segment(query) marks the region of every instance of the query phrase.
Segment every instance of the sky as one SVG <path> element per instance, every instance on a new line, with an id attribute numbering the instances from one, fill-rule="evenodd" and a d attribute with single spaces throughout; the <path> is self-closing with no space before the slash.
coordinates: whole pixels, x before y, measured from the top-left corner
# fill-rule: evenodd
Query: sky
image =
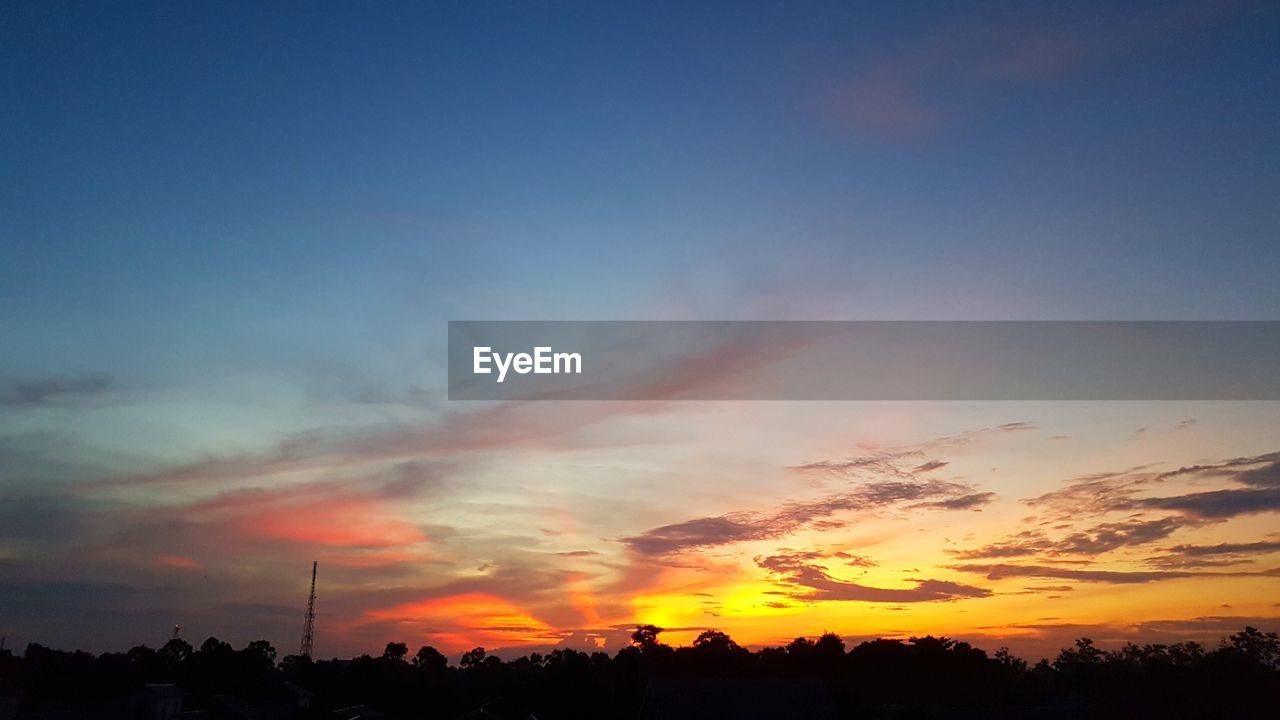
<path id="1" fill-rule="evenodd" d="M 677 644 L 714 627 L 753 647 L 832 630 L 848 639 L 936 633 L 1040 658 L 1084 634 L 1106 642 L 1218 638 L 1249 624 L 1280 627 L 1280 410 L 1275 403 L 760 403 L 736 402 L 462 403 L 445 399 L 446 321 L 489 319 L 1280 320 L 1280 7 L 1268 2 L 1162 3 L 891 3 L 523 3 L 343 4 L 5 3 L 0 14 L 0 631 L 11 648 L 30 642 L 98 651 L 164 643 L 177 623 L 191 641 L 268 639 L 286 654 L 298 647 L 311 560 L 320 561 L 316 655 L 376 652 L 390 639 L 457 653 L 478 645 L 510 655 L 561 645 L 617 650 L 636 623 L 659 623 Z"/>

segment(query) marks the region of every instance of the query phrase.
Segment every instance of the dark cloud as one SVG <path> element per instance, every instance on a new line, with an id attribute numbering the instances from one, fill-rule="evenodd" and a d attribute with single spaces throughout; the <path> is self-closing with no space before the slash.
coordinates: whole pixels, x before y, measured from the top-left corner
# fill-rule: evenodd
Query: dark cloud
<path id="1" fill-rule="evenodd" d="M 1052 542 L 1039 530 L 1029 530 L 1020 532 L 1003 541 L 970 550 L 951 550 L 947 552 L 958 558 L 967 560 L 980 559 L 993 559 L 1028 556 L 1043 552 L 1052 547 Z"/>
<path id="2" fill-rule="evenodd" d="M 1138 584 L 1165 580 L 1195 577 L 1274 577 L 1280 574 L 1280 568 L 1261 572 L 1195 572 L 1179 570 L 1135 571 L 1120 571 L 1100 570 L 1041 565 L 1001 564 L 957 564 L 946 567 L 954 571 L 984 575 L 989 580 L 1024 577 L 1045 578 L 1114 584 Z"/>
<path id="3" fill-rule="evenodd" d="M 96 480 L 113 473 L 112 465 L 119 461 L 119 456 L 86 444 L 73 433 L 40 431 L 0 435 L 0 488 L 13 493 L 23 486 L 34 492 L 48 492 L 53 485 Z"/>
<path id="4" fill-rule="evenodd" d="M 1158 567 L 1171 568 L 1190 568 L 1241 565 L 1250 562 L 1249 556 L 1280 553 L 1280 541 L 1260 541 L 1245 543 L 1223 543 L 1215 545 L 1179 545 L 1167 549 L 1166 554 L 1148 559 L 1147 563 Z"/>
<path id="5" fill-rule="evenodd" d="M 1012 593 L 1018 595 L 1025 595 L 1051 593 L 1061 593 L 1074 591 L 1074 586 L 1068 585 L 1035 585 L 1025 587 L 1023 590 Z"/>
<path id="6" fill-rule="evenodd" d="M 846 479 L 856 479 L 863 478 L 912 480 L 916 474 L 925 473 L 948 466 L 947 461 L 937 459 L 921 460 L 937 451 L 968 446 L 987 437 L 1008 432 L 1037 429 L 1036 424 L 1029 422 L 1021 421 L 969 430 L 955 435 L 940 437 L 918 444 L 886 448 L 847 458 L 809 462 L 791 467 L 793 471 L 808 473 L 820 473 Z"/>
<path id="7" fill-rule="evenodd" d="M 1077 557 L 1092 558 L 1126 547 L 1139 547 L 1161 541 L 1180 530 L 1245 515 L 1280 511 L 1280 454 L 1275 452 L 1177 468 L 1171 471 L 1157 472 L 1146 466 L 1076 478 L 1064 488 L 1024 501 L 1040 514 L 1023 519 L 1027 529 L 978 548 L 949 551 L 959 559 L 974 560 L 1037 556 L 1057 558 Z M 1176 552 L 1166 556 L 1151 558 L 1148 563 L 1168 570 L 1243 563 L 1239 557 L 1183 556 Z M 1167 489 L 1175 481 L 1183 483 L 1236 483 L 1240 486 L 1175 494 L 1150 495 L 1153 488 Z M 1128 514 L 1126 519 L 1097 522 L 1107 516 L 1120 513 Z M 1045 528 L 1064 531 L 1062 535 L 1052 537 Z M 1073 529 L 1092 519 L 1094 524 L 1080 529 Z"/>
<path id="8" fill-rule="evenodd" d="M 75 498 L 57 495 L 0 495 L 0 540 L 15 541 L 46 551 L 52 547 L 82 541 L 94 525 L 90 506 Z"/>
<path id="9" fill-rule="evenodd" d="M 1257 487 L 1280 487 L 1280 460 L 1266 465 L 1241 472 L 1235 477 L 1236 481 L 1246 485 Z"/>
<path id="10" fill-rule="evenodd" d="M 824 460 L 793 466 L 791 470 L 802 472 L 821 472 L 840 477 L 876 476 L 910 479 L 914 472 L 903 467 L 903 460 L 919 455 L 916 451 L 882 453 L 837 460 Z"/>
<path id="11" fill-rule="evenodd" d="M 925 473 L 942 468 L 948 465 L 948 462 L 936 460 L 932 460 L 916 466 L 911 470 L 915 473 Z"/>
<path id="12" fill-rule="evenodd" d="M 837 559 L 843 560 L 845 565 L 852 567 L 867 568 L 874 567 L 878 564 L 871 559 L 865 556 L 851 554 L 846 552 L 834 552 L 830 556 Z"/>
<path id="13" fill-rule="evenodd" d="M 1199 518 L 1222 519 L 1251 514 L 1280 511 L 1280 486 L 1261 489 L 1230 489 L 1193 493 L 1176 496 L 1134 499 L 1127 507 L 1159 509 L 1175 511 Z"/>
<path id="14" fill-rule="evenodd" d="M 773 522 L 774 517 L 746 513 L 737 515 L 738 520 L 731 516 L 705 517 L 651 529 L 637 536 L 624 538 L 623 542 L 642 554 L 658 555 L 684 549 L 722 545 L 736 542 L 772 538 L 792 530 L 796 526 Z"/>
<path id="15" fill-rule="evenodd" d="M 1123 571 L 1089 570 L 1037 565 L 998 564 L 986 565 L 957 564 L 947 568 L 956 571 L 983 575 L 990 580 L 1024 577 L 1047 578 L 1116 584 L 1139 584 L 1162 580 L 1192 577 L 1195 573 L 1175 571 Z"/>
<path id="16" fill-rule="evenodd" d="M 1057 543 L 1052 552 L 1058 555 L 1099 555 L 1125 546 L 1142 545 L 1163 539 L 1175 531 L 1188 525 L 1187 521 L 1180 518 L 1167 517 L 1149 521 L 1135 520 L 1099 524 L 1085 531 L 1070 534 Z"/>
<path id="17" fill-rule="evenodd" d="M 55 405 L 72 404 L 103 395 L 111 389 L 114 381 L 107 375 L 91 375 L 80 377 L 50 378 L 14 383 L 0 398 L 0 405 L 15 407 L 34 407 Z"/>
<path id="18" fill-rule="evenodd" d="M 1229 554 L 1243 554 L 1280 552 L 1280 541 L 1261 541 L 1246 543 L 1223 543 L 1215 545 L 1181 545 L 1170 548 L 1170 552 L 1191 556 L 1199 556 Z"/>
<path id="19" fill-rule="evenodd" d="M 1189 475 L 1196 476 L 1224 476 L 1231 477 L 1246 484 L 1254 484 L 1241 479 L 1249 477 L 1262 464 L 1271 464 L 1271 472 L 1275 473 L 1275 465 L 1280 462 L 1280 452 L 1274 452 L 1255 456 L 1249 456 L 1233 458 L 1216 463 L 1186 466 L 1160 474 L 1156 479 L 1162 481 L 1176 477 Z"/>
<path id="20" fill-rule="evenodd" d="M 932 579 L 916 580 L 913 588 L 881 588 L 835 579 L 816 561 L 825 557 L 820 553 L 808 551 L 804 552 L 788 552 L 755 558 L 757 565 L 774 575 L 779 581 L 792 590 L 791 598 L 809 601 L 849 601 L 906 603 L 943 601 L 987 597 L 992 594 L 990 590 L 954 582 Z"/>
<path id="21" fill-rule="evenodd" d="M 724 545 L 739 542 L 778 538 L 840 512 L 853 511 L 869 511 L 914 503 L 962 500 L 960 510 L 973 507 L 971 487 L 963 484 L 930 480 L 906 482 L 893 481 L 869 483 L 853 490 L 812 501 L 789 502 L 776 513 L 737 512 L 720 516 L 699 518 L 652 529 L 637 536 L 624 538 L 623 542 L 642 554 L 659 555 L 689 549 Z"/>
<path id="22" fill-rule="evenodd" d="M 406 461 L 394 465 L 387 473 L 382 488 L 382 496 L 388 498 L 405 498 L 418 496 L 427 491 L 440 486 L 440 470 L 436 464 L 420 461 Z"/>
<path id="23" fill-rule="evenodd" d="M 1141 633 L 1168 633 L 1173 634 L 1209 632 L 1218 633 L 1223 636 L 1236 633 L 1246 626 L 1269 628 L 1280 626 L 1280 617 L 1208 616 L 1203 616 L 1188 619 L 1147 621 L 1139 623 L 1137 627 Z"/>
<path id="24" fill-rule="evenodd" d="M 920 508 L 934 508 L 950 510 L 960 510 L 979 509 L 984 505 L 991 503 L 995 500 L 996 494 L 992 492 L 984 492 L 980 493 L 973 493 L 953 498 L 937 501 L 923 503 L 913 506 Z"/>
<path id="25" fill-rule="evenodd" d="M 1198 523 L 1181 517 L 1166 517 L 1153 520 L 1130 520 L 1097 524 L 1085 530 L 1068 534 L 1058 539 L 1052 539 L 1040 530 L 1023 531 L 1005 540 L 970 550 L 950 551 L 955 556 L 962 559 L 989 559 L 1037 555 L 1056 556 L 1097 556 L 1123 547 L 1143 545 L 1162 540 L 1178 529 Z"/>

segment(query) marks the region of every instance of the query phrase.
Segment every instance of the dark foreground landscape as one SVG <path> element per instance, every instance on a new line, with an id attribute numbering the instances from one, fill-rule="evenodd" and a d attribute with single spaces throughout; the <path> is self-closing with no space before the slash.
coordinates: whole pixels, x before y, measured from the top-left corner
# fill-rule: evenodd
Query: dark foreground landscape
<path id="1" fill-rule="evenodd" d="M 1001 649 L 991 654 L 965 643 L 937 637 L 869 641 L 849 649 L 833 634 L 752 652 L 718 631 L 706 631 L 689 647 L 673 648 L 661 642 L 659 628 L 644 625 L 633 634 L 634 643 L 613 656 L 565 649 L 504 661 L 477 648 L 464 654 L 456 665 L 430 646 L 411 653 L 404 643 L 389 643 L 381 655 L 318 662 L 292 654 L 279 659 L 271 644 L 258 640 L 239 650 L 212 637 L 196 648 L 177 638 L 157 650 L 146 646 L 98 656 L 29 645 L 22 656 L 0 650 L 0 718 L 124 718 L 151 720 L 222 718 L 352 720 L 366 718 L 550 720 L 556 718 L 1067 718 L 1083 717 L 1226 718 L 1274 717 L 1280 705 L 1280 637 L 1248 627 L 1211 649 L 1196 643 L 1129 645 L 1114 651 L 1100 650 L 1088 638 L 1033 666 Z"/>

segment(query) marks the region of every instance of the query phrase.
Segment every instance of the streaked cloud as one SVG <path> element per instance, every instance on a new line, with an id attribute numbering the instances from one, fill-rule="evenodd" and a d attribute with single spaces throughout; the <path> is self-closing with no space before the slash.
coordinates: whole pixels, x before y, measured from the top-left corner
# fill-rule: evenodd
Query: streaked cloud
<path id="1" fill-rule="evenodd" d="M 807 552 L 789 552 L 755 558 L 756 564 L 773 575 L 782 586 L 787 588 L 792 598 L 809 601 L 850 601 L 904 603 L 950 601 L 966 598 L 983 598 L 993 594 L 988 589 L 947 581 L 930 579 L 912 580 L 913 586 L 906 588 L 893 588 L 875 587 L 835 578 L 817 561 L 831 557 L 811 551 Z"/>
<path id="2" fill-rule="evenodd" d="M 924 501 L 943 509 L 969 509 L 978 504 L 990 501 L 990 493 L 973 493 L 971 486 L 959 483 L 930 480 L 926 481 L 888 481 L 869 483 L 849 491 L 814 500 L 788 502 L 778 511 L 770 513 L 747 511 L 694 519 L 651 529 L 639 535 L 624 538 L 623 542 L 642 554 L 655 555 L 740 542 L 780 538 L 818 521 L 846 512 L 857 513 L 904 506 Z"/>
<path id="3" fill-rule="evenodd" d="M 1128 7 L 1073 17 L 1039 7 L 1007 7 L 978 23 L 968 19 L 942 22 L 912 41 L 899 42 L 889 50 L 864 59 L 856 68 L 833 84 L 821 105 L 827 119 L 837 126 L 866 137 L 903 141 L 930 137 L 960 119 L 981 114 L 993 95 L 1052 86 L 1082 73 L 1093 71 L 1115 59 L 1143 52 L 1164 39 L 1195 32 L 1229 13 L 1233 4 L 1196 0 L 1157 7 Z"/>
<path id="4" fill-rule="evenodd" d="M 104 375 L 85 375 L 87 376 L 51 378 L 14 382 L 0 396 L 0 405 L 16 408 L 26 408 L 73 405 L 94 400 L 103 397 L 112 389 L 114 382 L 110 376 Z"/>
<path id="5" fill-rule="evenodd" d="M 1139 584 L 1158 581 L 1199 577 L 1280 577 L 1280 569 L 1257 572 L 1198 572 L 1175 570 L 1142 571 L 1110 570 L 1040 565 L 1004 564 L 956 564 L 945 566 L 953 571 L 984 575 L 989 580 L 1025 577 L 1048 578 L 1110 584 Z"/>

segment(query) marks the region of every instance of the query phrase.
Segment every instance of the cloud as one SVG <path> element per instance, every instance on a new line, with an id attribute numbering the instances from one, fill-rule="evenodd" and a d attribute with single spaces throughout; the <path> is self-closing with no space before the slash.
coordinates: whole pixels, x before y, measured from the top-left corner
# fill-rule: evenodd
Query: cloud
<path id="1" fill-rule="evenodd" d="M 922 503 L 911 506 L 915 508 L 935 508 L 949 510 L 960 510 L 979 509 L 984 505 L 991 503 L 996 499 L 996 494 L 992 492 L 984 492 L 980 493 L 972 493 L 953 498 L 937 501 Z"/>
<path id="2" fill-rule="evenodd" d="M 622 540 L 633 549 L 645 555 L 659 555 L 680 550 L 728 544 L 736 542 L 774 538 L 795 529 L 797 525 L 782 521 L 779 517 L 752 513 L 736 513 L 732 515 L 713 517 L 704 517 L 651 529 L 637 536 L 627 537 Z"/>
<path id="3" fill-rule="evenodd" d="M 386 608 L 375 608 L 364 611 L 365 622 L 380 622 L 393 625 L 397 632 L 412 632 L 415 636 L 423 637 L 448 652 L 456 652 L 478 645 L 495 645 L 516 646 L 558 641 L 559 636 L 553 627 L 524 608 L 501 596 L 479 592 L 461 594 L 409 602 Z"/>
<path id="4" fill-rule="evenodd" d="M 828 557 L 813 551 L 803 552 L 785 551 L 779 554 L 754 558 L 757 565 L 777 577 L 790 591 L 790 598 L 809 601 L 850 601 L 903 603 L 949 601 L 967 598 L 978 598 L 992 596 L 991 590 L 954 582 L 930 579 L 914 580 L 914 586 L 907 588 L 883 588 L 839 580 L 830 576 L 825 568 L 814 561 Z"/>
<path id="5" fill-rule="evenodd" d="M 1215 545 L 1181 545 L 1170 548 L 1171 552 L 1189 556 L 1200 556 L 1225 554 L 1264 553 L 1280 552 L 1280 541 L 1261 541 L 1246 543 L 1223 543 Z"/>
<path id="6" fill-rule="evenodd" d="M 1023 577 L 1047 578 L 1117 584 L 1138 584 L 1162 580 L 1192 577 L 1195 573 L 1172 571 L 1130 571 L 1086 570 L 1038 565 L 997 564 L 989 565 L 976 565 L 959 564 L 947 566 L 950 570 L 983 575 L 990 580 Z"/>
<path id="7" fill-rule="evenodd" d="M 806 463 L 788 468 L 794 471 L 806 473 L 819 472 L 837 477 L 846 478 L 866 476 L 881 477 L 895 477 L 905 479 L 912 479 L 917 469 L 906 469 L 901 461 L 918 455 L 920 451 L 908 450 L 877 453 L 837 460 L 825 460 Z"/>
<path id="8" fill-rule="evenodd" d="M 1041 513 L 1022 520 L 1028 528 L 978 548 L 947 551 L 958 559 L 973 560 L 1034 556 L 1092 558 L 1124 548 L 1145 546 L 1164 540 L 1180 530 L 1218 522 L 1244 515 L 1280 511 L 1280 454 L 1275 452 L 1189 466 L 1161 472 L 1146 466 L 1076 478 L 1064 488 L 1023 501 Z M 1172 555 L 1150 559 L 1150 564 L 1167 568 L 1240 564 L 1240 558 L 1180 558 Z M 1192 483 L 1235 484 L 1235 487 L 1173 494 L 1149 495 L 1153 488 Z M 1048 526 L 1064 532 L 1054 537 L 1044 529 Z M 1128 516 L 1123 519 L 1105 519 L 1121 512 Z M 1090 519 L 1094 524 L 1077 527 Z"/>
<path id="9" fill-rule="evenodd" d="M 1222 3 L 1195 0 L 1149 8 L 1124 7 L 1103 12 L 1076 13 L 1052 12 L 1017 4 L 983 17 L 980 23 L 968 20 L 943 23 L 912 41 L 895 43 L 889 51 L 869 57 L 829 87 L 821 105 L 825 118 L 841 129 L 877 139 L 912 140 L 933 136 L 960 117 L 982 111 L 983 102 L 1013 91 L 1047 87 L 1139 51 L 1163 40 L 1188 34 L 1216 20 L 1224 12 Z"/>
<path id="10" fill-rule="evenodd" d="M 1165 538 L 1178 529 L 1198 523 L 1179 517 L 1165 517 L 1153 520 L 1130 520 L 1097 524 L 1083 531 L 1073 532 L 1055 540 L 1039 530 L 1022 531 L 1005 540 L 970 550 L 952 550 L 951 554 L 962 559 L 988 559 L 1037 555 L 1056 556 L 1097 556 L 1123 547 L 1149 544 Z"/>
<path id="11" fill-rule="evenodd" d="M 1041 565 L 1001 564 L 957 564 L 946 566 L 950 570 L 983 575 L 990 580 L 1024 577 L 1047 578 L 1111 584 L 1138 584 L 1166 580 L 1196 577 L 1272 577 L 1280 575 L 1280 569 L 1261 572 L 1197 572 L 1173 570 L 1141 571 L 1123 571 L 1084 569 Z"/>
<path id="12" fill-rule="evenodd" d="M 50 547 L 77 542 L 88 536 L 95 526 L 90 506 L 78 499 L 60 495 L 44 494 L 0 494 L 0 541 L 8 541 L 45 550 Z"/>
<path id="13" fill-rule="evenodd" d="M 15 383 L 0 397 L 0 405 L 22 408 L 73 405 L 105 395 L 113 386 L 113 379 L 105 375 L 90 375 L 79 377 L 49 378 Z"/>
<path id="14" fill-rule="evenodd" d="M 1234 476 L 1236 481 L 1246 485 L 1258 487 L 1280 487 L 1280 460 L 1260 467 L 1249 469 Z"/>
<path id="15" fill-rule="evenodd" d="M 1208 476 L 1231 477 L 1242 483 L 1254 485 L 1259 484 L 1257 479 L 1264 476 L 1272 477 L 1273 481 L 1265 484 L 1278 484 L 1274 480 L 1277 464 L 1280 464 L 1280 452 L 1271 452 L 1266 454 L 1233 458 L 1214 463 L 1184 466 L 1172 471 L 1164 472 L 1157 476 L 1156 481 L 1162 481 L 1183 476 Z M 1257 471 L 1264 471 L 1261 475 Z"/>
<path id="16" fill-rule="evenodd" d="M 1028 556 L 1042 552 L 1052 547 L 1052 542 L 1041 532 L 1037 530 L 1029 530 L 1020 532 L 1003 541 L 968 550 L 949 550 L 948 552 L 958 558 L 967 560 L 978 559 L 991 559 Z"/>
<path id="17" fill-rule="evenodd" d="M 819 529 L 836 524 L 830 517 L 847 512 L 868 512 L 892 508 L 905 509 L 975 510 L 995 500 L 996 494 L 977 491 L 968 483 L 921 478 L 920 475 L 948 466 L 948 461 L 933 459 L 922 464 L 918 461 L 928 453 L 967 446 L 991 435 L 1035 428 L 1035 424 L 1023 421 L 982 428 L 913 445 L 872 450 L 852 457 L 807 462 L 789 467 L 792 472 L 824 476 L 835 485 L 850 488 L 813 500 L 800 500 L 784 503 L 780 510 L 771 513 L 744 511 L 694 519 L 650 529 L 638 535 L 624 538 L 622 542 L 641 554 L 653 556 L 700 548 L 779 538 L 805 527 Z"/>
<path id="18" fill-rule="evenodd" d="M 1026 587 L 1019 591 L 1014 592 L 1015 595 L 1026 595 L 1070 592 L 1074 591 L 1074 586 L 1068 585 L 1033 585 Z"/>
<path id="19" fill-rule="evenodd" d="M 942 468 L 948 465 L 948 462 L 936 460 L 932 460 L 919 465 L 912 469 L 912 472 L 917 473 L 925 473 Z"/>
<path id="20" fill-rule="evenodd" d="M 849 457 L 808 462 L 790 467 L 792 471 L 803 473 L 817 473 L 840 479 L 873 478 L 877 479 L 892 478 L 914 481 L 916 475 L 930 472 L 949 466 L 949 462 L 935 458 L 919 463 L 921 459 L 936 452 L 967 447 L 985 439 L 1005 433 L 1038 429 L 1036 424 L 1026 421 L 1018 421 L 966 431 L 958 434 L 940 437 L 921 443 L 910 445 L 868 449 L 861 454 Z"/>
<path id="21" fill-rule="evenodd" d="M 1083 555 L 1094 556 L 1123 547 L 1151 543 L 1165 538 L 1175 531 L 1190 524 L 1183 519 L 1168 517 L 1148 521 L 1136 520 L 1099 524 L 1083 532 L 1072 533 L 1058 542 L 1052 550 L 1052 554 L 1061 555 Z"/>
<path id="22" fill-rule="evenodd" d="M 217 482 L 241 482 L 249 478 L 278 476 L 299 471 L 330 470 L 378 462 L 427 458 L 437 461 L 471 452 L 520 447 L 575 447 L 581 440 L 574 433 L 613 419 L 656 414 L 666 411 L 671 401 L 698 396 L 728 384 L 744 382 L 756 371 L 795 349 L 795 343 L 784 346 L 767 335 L 741 333 L 721 339 L 701 353 L 678 356 L 643 376 L 632 379 L 627 395 L 638 400 L 571 403 L 534 403 L 518 401 L 485 404 L 445 413 L 435 422 L 405 425 L 396 424 L 359 432 L 339 431 L 315 431 L 298 433 L 262 451 L 209 458 L 166 469 L 100 479 L 99 484 L 107 487 L 206 484 Z M 551 397 L 573 399 L 573 393 L 562 393 Z M 733 359 L 727 367 L 724 358 Z"/>
<path id="23" fill-rule="evenodd" d="M 1148 564 L 1168 568 L 1188 568 L 1239 565 L 1251 562 L 1247 556 L 1280 553 L 1280 541 L 1258 541 L 1245 543 L 1222 543 L 1214 545 L 1180 545 L 1168 548 L 1166 554 L 1148 559 Z"/>
<path id="24" fill-rule="evenodd" d="M 1255 490 L 1232 489 L 1192 493 L 1178 496 L 1147 498 L 1138 499 L 1131 502 L 1130 507 L 1174 510 L 1197 518 L 1219 519 L 1230 518 L 1242 515 L 1280 511 L 1280 487 Z"/>
<path id="25" fill-rule="evenodd" d="M 909 504 L 934 499 L 933 507 L 948 509 L 967 509 L 988 500 L 989 493 L 972 493 L 970 485 L 930 480 L 909 482 L 891 481 L 870 483 L 847 492 L 831 495 L 817 500 L 788 502 L 775 513 L 739 512 L 719 516 L 698 518 L 652 529 L 637 536 L 624 538 L 623 542 L 643 555 L 660 555 L 684 550 L 742 542 L 779 538 L 815 522 L 842 512 L 863 512 Z M 941 502 L 948 500 L 959 501 L 958 507 L 949 507 Z"/>

